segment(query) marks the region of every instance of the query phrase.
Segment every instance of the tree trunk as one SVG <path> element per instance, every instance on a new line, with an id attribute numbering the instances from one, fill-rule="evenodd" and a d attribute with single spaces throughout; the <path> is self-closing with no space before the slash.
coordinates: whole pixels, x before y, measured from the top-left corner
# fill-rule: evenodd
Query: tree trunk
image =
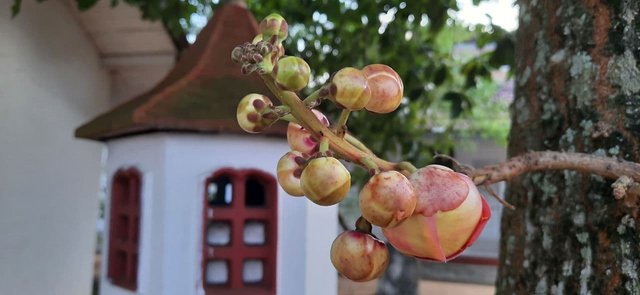
<path id="1" fill-rule="evenodd" d="M 508 152 L 511 157 L 529 151 L 550 150 L 584 152 L 640 162 L 640 41 L 640 2 L 633 0 L 606 1 L 602 0 L 521 0 L 516 53 L 516 94 L 512 109 L 512 127 Z M 516 211 L 507 210 L 503 212 L 500 266 L 496 285 L 498 294 L 640 294 L 640 242 L 639 201 L 631 198 L 616 201 L 612 195 L 611 182 L 594 175 L 567 171 L 525 174 L 509 183 L 507 200 L 517 207 Z"/>

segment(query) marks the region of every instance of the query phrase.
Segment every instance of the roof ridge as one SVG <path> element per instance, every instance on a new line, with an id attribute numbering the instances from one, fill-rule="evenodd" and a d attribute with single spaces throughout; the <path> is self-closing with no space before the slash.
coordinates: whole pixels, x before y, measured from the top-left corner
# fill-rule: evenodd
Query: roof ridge
<path id="1" fill-rule="evenodd" d="M 244 133 L 235 121 L 235 108 L 242 97 L 251 92 L 270 93 L 266 86 L 256 76 L 243 76 L 238 66 L 231 61 L 230 57 L 232 49 L 241 43 L 251 41 L 258 32 L 258 25 L 251 12 L 233 0 L 218 9 L 209 22 L 201 31 L 195 43 L 183 53 L 181 57 L 168 74 L 159 83 L 149 90 L 119 105 L 76 129 L 76 137 L 98 140 L 105 140 L 144 132 L 163 131 L 176 131 Z M 286 129 L 281 126 L 267 132 L 267 135 L 285 135 Z"/>

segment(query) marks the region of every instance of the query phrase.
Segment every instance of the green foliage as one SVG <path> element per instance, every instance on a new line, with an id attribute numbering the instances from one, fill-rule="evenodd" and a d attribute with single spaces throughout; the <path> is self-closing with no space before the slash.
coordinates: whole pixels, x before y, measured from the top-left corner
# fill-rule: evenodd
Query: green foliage
<path id="1" fill-rule="evenodd" d="M 478 104 L 489 103 L 497 87 L 491 80 L 491 72 L 503 64 L 511 64 L 513 47 L 512 36 L 498 27 L 466 27 L 451 19 L 447 11 L 457 9 L 456 1 L 438 0 L 408 1 L 391 0 L 383 1 L 282 1 L 249 2 L 249 7 L 258 19 L 273 11 L 281 13 L 290 24 L 290 38 L 284 43 L 288 54 L 304 57 L 311 66 L 317 86 L 327 81 L 331 73 L 347 66 L 361 67 L 373 63 L 384 63 L 394 68 L 404 80 L 406 98 L 398 110 L 390 114 L 380 115 L 364 112 L 353 113 L 349 122 L 349 128 L 378 154 L 393 158 L 401 157 L 420 166 L 429 164 L 434 153 L 450 153 L 454 147 L 453 136 L 460 133 L 473 134 L 486 132 L 480 126 L 487 127 L 489 137 L 505 142 L 508 123 L 506 104 L 490 104 L 491 110 Z M 479 51 L 475 44 L 480 47 L 495 44 L 494 50 Z M 334 108 L 329 114 L 339 114 Z M 496 120 L 496 115 L 507 120 Z"/>
<path id="2" fill-rule="evenodd" d="M 456 0 L 378 0 L 374 1 L 340 0 L 283 0 L 255 1 L 247 0 L 248 7 L 259 20 L 273 12 L 281 13 L 290 25 L 290 37 L 284 42 L 287 54 L 304 58 L 311 67 L 316 88 L 327 81 L 332 73 L 346 66 L 361 67 L 373 63 L 384 63 L 394 68 L 403 79 L 406 95 L 399 109 L 390 114 L 379 115 L 362 111 L 352 114 L 348 127 L 379 155 L 396 159 L 402 158 L 421 166 L 429 164 L 434 153 L 450 153 L 454 147 L 453 136 L 459 134 L 482 134 L 502 142 L 506 141 L 508 119 L 506 103 L 497 103 L 491 99 L 498 87 L 491 79 L 491 73 L 499 66 L 513 63 L 513 35 L 496 26 L 467 27 L 452 19 L 449 12 L 457 10 Z M 167 0 L 163 1 L 145 0 L 122 0 L 139 8 L 144 18 L 162 21 L 177 45 L 186 44 L 180 40 L 197 31 L 196 20 L 198 15 L 208 17 L 222 4 L 219 0 Z M 80 9 L 89 9 L 98 0 L 76 0 Z M 15 0 L 13 11 L 17 14 L 21 0 Z M 120 0 L 109 0 L 115 6 Z"/>
<path id="3" fill-rule="evenodd" d="M 22 0 L 15 0 L 13 5 L 11 7 L 12 17 L 14 17 L 19 13 L 21 6 Z"/>

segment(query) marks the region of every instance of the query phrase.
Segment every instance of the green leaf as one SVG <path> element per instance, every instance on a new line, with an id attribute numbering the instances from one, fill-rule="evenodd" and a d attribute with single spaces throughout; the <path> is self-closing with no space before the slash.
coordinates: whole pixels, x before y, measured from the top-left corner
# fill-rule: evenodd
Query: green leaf
<path id="1" fill-rule="evenodd" d="M 19 13 L 21 8 L 22 0 L 14 0 L 14 2 L 12 6 L 11 7 L 11 16 L 12 18 L 16 17 L 18 13 Z"/>
<path id="2" fill-rule="evenodd" d="M 95 5 L 95 2 L 96 4 L 98 0 L 76 0 L 78 9 L 82 11 L 87 10 Z"/>
<path id="3" fill-rule="evenodd" d="M 436 86 L 438 86 L 442 85 L 445 81 L 449 79 L 450 75 L 450 73 L 448 67 L 444 65 L 443 65 L 438 68 L 434 75 L 433 82 Z"/>
<path id="4" fill-rule="evenodd" d="M 496 49 L 494 51 L 491 55 L 489 60 L 489 64 L 494 67 L 499 67 L 503 65 L 509 65 L 512 69 L 514 68 L 515 54 L 515 44 L 510 36 L 506 36 L 499 40 L 496 45 Z"/>
<path id="5" fill-rule="evenodd" d="M 468 96 L 459 92 L 451 91 L 444 94 L 442 100 L 447 101 L 451 103 L 450 114 L 452 118 L 458 118 L 464 111 L 469 109 L 471 105 L 471 102 Z"/>

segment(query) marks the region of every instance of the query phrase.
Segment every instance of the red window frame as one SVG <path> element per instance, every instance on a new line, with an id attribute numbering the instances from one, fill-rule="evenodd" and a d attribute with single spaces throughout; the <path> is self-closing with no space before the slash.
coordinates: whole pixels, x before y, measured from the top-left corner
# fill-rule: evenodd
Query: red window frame
<path id="1" fill-rule="evenodd" d="M 112 179 L 110 208 L 108 258 L 107 276 L 111 283 L 134 292 L 137 288 L 138 256 L 139 248 L 139 234 L 141 210 L 141 174 L 136 168 L 129 168 L 127 169 L 119 169 L 114 175 Z"/>
<path id="2" fill-rule="evenodd" d="M 241 295 L 245 294 L 258 295 L 275 295 L 276 285 L 277 205 L 277 180 L 271 175 L 260 170 L 250 169 L 241 170 L 225 168 L 214 173 L 205 180 L 203 223 L 203 233 L 202 278 L 205 294 L 228 295 Z M 208 200 L 208 185 L 216 180 L 225 177 L 230 180 L 232 187 L 232 198 L 229 205 L 211 205 Z M 260 245 L 248 245 L 244 243 L 243 231 L 245 223 L 254 221 L 265 222 L 265 243 Z M 207 240 L 208 225 L 213 222 L 218 222 L 230 224 L 230 238 L 228 244 L 212 246 Z M 226 284 L 207 284 L 207 263 L 213 260 L 225 261 L 228 269 Z M 258 259 L 262 261 L 262 280 L 257 283 L 249 283 L 243 282 L 243 265 L 246 259 Z M 246 205 L 247 190 L 246 183 L 250 180 L 255 180 L 261 185 L 264 191 L 265 202 L 263 206 L 250 207 Z"/>

